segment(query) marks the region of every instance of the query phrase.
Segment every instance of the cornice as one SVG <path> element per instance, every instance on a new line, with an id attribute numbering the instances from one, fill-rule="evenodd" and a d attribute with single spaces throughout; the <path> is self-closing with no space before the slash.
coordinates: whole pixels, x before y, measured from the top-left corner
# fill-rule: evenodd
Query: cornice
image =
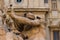
<path id="1" fill-rule="evenodd" d="M 41 11 L 44 12 L 42 11 L 46 12 L 49 11 L 49 8 L 14 8 L 14 11 Z M 8 11 L 11 11 L 11 8 L 8 8 Z"/>

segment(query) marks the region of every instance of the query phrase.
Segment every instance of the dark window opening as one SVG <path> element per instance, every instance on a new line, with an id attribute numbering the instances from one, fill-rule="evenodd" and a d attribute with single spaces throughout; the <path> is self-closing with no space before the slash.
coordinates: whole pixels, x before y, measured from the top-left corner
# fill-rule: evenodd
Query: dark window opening
<path id="1" fill-rule="evenodd" d="M 19 3 L 23 0 L 17 0 L 18 4 Z"/>
<path id="2" fill-rule="evenodd" d="M 57 0 L 53 0 L 51 1 L 55 1 Z"/>
<path id="3" fill-rule="evenodd" d="M 44 3 L 48 3 L 48 0 L 44 0 Z"/>
<path id="4" fill-rule="evenodd" d="M 59 31 L 53 31 L 53 39 L 55 40 L 59 40 Z"/>

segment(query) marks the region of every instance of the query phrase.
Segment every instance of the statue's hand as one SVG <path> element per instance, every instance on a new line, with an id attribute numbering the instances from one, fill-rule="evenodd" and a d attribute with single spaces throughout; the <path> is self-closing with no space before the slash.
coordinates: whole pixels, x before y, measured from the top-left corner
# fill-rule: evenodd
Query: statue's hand
<path id="1" fill-rule="evenodd" d="M 35 19 L 35 15 L 30 12 L 29 13 L 25 13 L 24 16 L 25 17 L 29 19 L 34 20 Z"/>

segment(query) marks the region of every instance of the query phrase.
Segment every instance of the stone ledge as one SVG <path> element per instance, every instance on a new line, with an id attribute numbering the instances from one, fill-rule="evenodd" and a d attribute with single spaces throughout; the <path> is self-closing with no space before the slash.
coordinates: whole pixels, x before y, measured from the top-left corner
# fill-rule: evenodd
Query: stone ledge
<path id="1" fill-rule="evenodd" d="M 49 11 L 49 8 L 14 8 L 14 11 Z M 8 8 L 8 11 L 11 11 L 11 8 Z"/>

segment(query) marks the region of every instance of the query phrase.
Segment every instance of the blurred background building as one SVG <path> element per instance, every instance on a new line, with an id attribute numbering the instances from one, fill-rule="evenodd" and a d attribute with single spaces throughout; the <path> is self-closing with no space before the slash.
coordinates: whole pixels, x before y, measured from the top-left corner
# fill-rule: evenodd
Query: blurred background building
<path id="1" fill-rule="evenodd" d="M 17 14 L 15 15 L 21 15 L 19 16 L 23 15 L 23 13 L 31 12 L 37 16 L 37 15 L 41 17 L 41 21 L 45 22 L 45 26 L 46 30 L 45 28 L 46 32 L 47 36 L 46 34 L 46 40 L 60 40 L 60 0 L 0 0 L 0 9 L 4 9 L 4 7 L 5 5 L 7 9 L 8 7 L 8 9 L 7 13 L 11 13 L 11 8 L 10 7 L 12 4 L 12 8 L 13 8 L 15 13 Z M 0 36 L 4 35 L 6 34 L 3 32 L 4 30 L 3 31 L 2 26 L 0 26 L 0 31 L 1 29 L 0 34 Z M 0 25 L 2 25 L 1 22 L 0 20 Z M 1 11 L 0 14 L 1 15 L 2 15 Z M 2 39 L 2 40 L 4 39 L 0 37 Z M 1 17 L 0 19 L 1 21 Z M 3 36 L 3 37 L 4 37 L 5 36 Z"/>

